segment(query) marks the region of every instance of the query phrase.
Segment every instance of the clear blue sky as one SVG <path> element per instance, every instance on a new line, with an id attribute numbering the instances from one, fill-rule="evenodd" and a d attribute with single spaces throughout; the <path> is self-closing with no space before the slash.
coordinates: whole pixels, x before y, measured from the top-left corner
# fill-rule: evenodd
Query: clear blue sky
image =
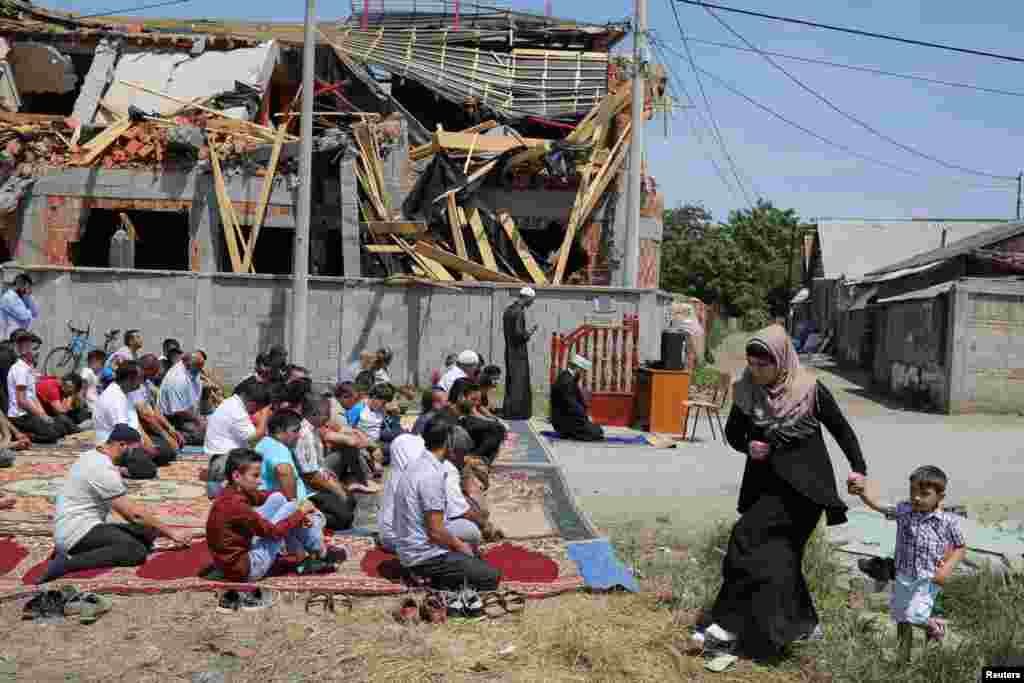
<path id="1" fill-rule="evenodd" d="M 758 55 L 693 44 L 697 64 L 807 128 L 865 154 L 925 174 L 925 178 L 907 175 L 848 156 L 776 120 L 705 78 L 704 85 L 728 148 L 747 186 L 782 208 L 795 208 L 802 217 L 937 218 L 1012 218 L 1017 194 L 1012 182 L 1006 190 L 972 189 L 970 185 L 998 182 L 961 174 L 910 154 L 868 133 L 798 88 Z M 1024 124 L 1024 98 L 984 93 L 778 59 L 785 68 L 843 108 L 901 143 L 956 165 L 1013 177 L 1024 165 L 1020 129 Z M 840 0 L 825 3 L 806 0 L 719 0 L 720 4 L 1024 57 L 1016 27 L 1024 23 L 1024 7 L 1007 2 L 954 3 L 931 0 Z M 1024 65 L 720 13 L 728 23 L 761 49 L 1024 92 Z M 668 136 L 662 119 L 648 126 L 647 150 L 652 171 L 669 207 L 682 203 L 702 203 L 719 220 L 743 204 L 742 195 L 726 188 L 707 158 L 712 153 L 728 176 L 733 175 L 709 132 L 690 110 L 678 112 L 669 123 Z M 141 13 L 159 16 L 301 21 L 305 4 L 249 0 L 223 0 L 215 5 L 199 2 Z M 553 0 L 555 15 L 593 22 L 620 20 L 633 13 L 630 0 Z M 680 4 L 679 14 L 689 37 L 732 43 L 739 42 L 701 8 Z M 666 0 L 649 0 L 650 24 L 659 37 L 682 52 L 679 33 Z M 53 6 L 82 13 L 127 7 L 116 0 L 55 1 Z M 667 62 L 703 111 L 704 105 L 688 62 L 673 57 Z M 348 0 L 321 4 L 320 20 L 346 16 Z M 543 12 L 544 0 L 513 0 L 514 9 Z M 688 116 L 702 129 L 703 145 L 691 131 Z"/>

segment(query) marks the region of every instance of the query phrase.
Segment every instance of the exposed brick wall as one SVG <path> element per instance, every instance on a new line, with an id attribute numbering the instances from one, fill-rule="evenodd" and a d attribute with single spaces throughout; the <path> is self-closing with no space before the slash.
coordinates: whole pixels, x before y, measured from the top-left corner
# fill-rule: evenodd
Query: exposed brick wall
<path id="1" fill-rule="evenodd" d="M 642 289 L 653 288 L 658 288 L 660 276 L 661 241 L 652 239 L 640 239 L 639 268 L 639 272 L 637 280 L 637 287 Z"/>
<path id="2" fill-rule="evenodd" d="M 589 262 L 586 271 L 586 283 L 597 286 L 606 286 L 610 284 L 611 275 L 606 254 L 602 254 L 602 245 L 603 227 L 600 222 L 593 222 L 584 227 L 582 239 L 582 245 L 589 258 Z"/>

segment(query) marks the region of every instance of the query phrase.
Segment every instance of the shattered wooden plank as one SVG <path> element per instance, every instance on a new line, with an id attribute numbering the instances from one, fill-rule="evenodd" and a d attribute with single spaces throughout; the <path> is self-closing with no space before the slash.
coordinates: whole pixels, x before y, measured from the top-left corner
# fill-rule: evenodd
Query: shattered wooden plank
<path id="1" fill-rule="evenodd" d="M 471 229 L 471 233 L 476 241 L 484 266 L 492 270 L 498 271 L 498 267 L 485 227 L 482 222 L 478 209 L 474 208 L 469 210 L 468 223 Z"/>
<path id="2" fill-rule="evenodd" d="M 411 148 L 410 157 L 415 162 L 433 155 L 436 151 L 433 139 L 431 142 Z M 499 125 L 497 121 L 490 120 L 477 125 L 457 132 L 465 134 L 479 134 L 495 128 Z"/>
<path id="3" fill-rule="evenodd" d="M 484 135 L 437 131 L 434 135 L 435 148 L 445 150 L 450 152 L 455 151 L 467 152 L 472 147 L 477 153 L 486 154 L 500 154 L 510 150 L 525 146 L 530 147 L 543 147 L 550 144 L 550 140 L 512 136 Z"/>
<path id="4" fill-rule="evenodd" d="M 543 271 L 535 261 L 512 218 L 508 212 L 498 212 L 498 219 L 531 277 L 535 284 L 546 284 L 547 280 Z"/>
<path id="5" fill-rule="evenodd" d="M 258 202 L 257 209 L 248 243 L 246 244 L 242 263 L 242 272 L 247 272 L 251 266 L 255 248 L 261 227 L 265 219 L 267 209 L 273 187 L 273 182 L 279 160 L 282 147 L 287 131 L 287 122 L 283 122 L 279 127 L 277 133 Z"/>
<path id="6" fill-rule="evenodd" d="M 462 223 L 459 216 L 459 208 L 456 203 L 454 195 L 449 195 L 447 199 L 447 215 L 457 255 L 463 259 L 468 259 L 468 252 L 466 246 L 462 229 Z M 468 280 L 474 279 L 471 274 L 462 273 L 463 279 Z"/>
<path id="7" fill-rule="evenodd" d="M 368 221 L 363 224 L 375 235 L 387 235 L 391 234 L 409 237 L 417 237 L 427 234 L 427 227 L 426 223 L 420 222 L 398 221 Z"/>
<path id="8" fill-rule="evenodd" d="M 222 227 L 227 245 L 233 272 L 238 273 L 242 272 L 242 262 L 236 241 L 236 229 L 237 225 L 232 204 L 225 186 L 218 155 L 213 145 L 208 148 L 214 176 L 216 194 L 222 222 Z"/>
<path id="9" fill-rule="evenodd" d="M 462 273 L 468 273 L 480 280 L 494 282 L 522 284 L 521 280 L 497 271 L 489 269 L 481 265 L 458 256 L 421 240 L 416 244 L 415 249 L 417 253 L 424 257 L 432 259 L 445 266 Z"/>
<path id="10" fill-rule="evenodd" d="M 380 245 L 369 244 L 363 245 L 363 249 L 370 253 L 391 254 L 398 254 L 405 253 L 403 249 L 396 245 Z"/>
<path id="11" fill-rule="evenodd" d="M 75 162 L 76 165 L 89 165 L 97 158 L 112 144 L 122 135 L 128 131 L 134 124 L 130 119 L 125 118 L 111 124 L 94 138 L 80 148 L 86 153 Z"/>
<path id="12" fill-rule="evenodd" d="M 560 284 L 563 276 L 573 241 L 580 224 L 587 219 L 595 204 L 597 199 L 605 190 L 611 179 L 617 172 L 625 157 L 624 144 L 630 137 L 632 122 L 627 124 L 612 150 L 607 162 L 587 188 L 579 188 L 582 196 L 578 195 L 559 254 L 554 277 L 552 283 L 556 285 Z"/>
<path id="13" fill-rule="evenodd" d="M 428 256 L 424 256 L 414 249 L 400 237 L 392 234 L 392 238 L 414 261 L 419 263 L 421 267 L 435 279 L 454 283 L 455 279 L 444 267 L 444 266 Z M 422 241 L 417 244 L 424 244 Z"/>

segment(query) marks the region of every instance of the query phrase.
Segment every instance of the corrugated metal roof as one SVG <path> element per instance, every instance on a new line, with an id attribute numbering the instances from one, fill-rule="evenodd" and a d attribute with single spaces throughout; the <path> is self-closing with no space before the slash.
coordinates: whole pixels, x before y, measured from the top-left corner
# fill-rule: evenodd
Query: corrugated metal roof
<path id="1" fill-rule="evenodd" d="M 889 261 L 890 265 L 884 266 L 872 271 L 869 275 L 878 275 L 908 268 L 912 268 L 952 258 L 966 254 L 973 250 L 990 246 L 1024 233 L 1024 223 L 1008 223 L 1003 225 L 987 226 L 986 230 L 973 232 L 967 235 L 963 235 L 956 241 L 951 242 L 947 240 L 947 246 L 943 248 L 933 248 L 901 261 Z"/>
<path id="2" fill-rule="evenodd" d="M 887 272 L 881 275 L 868 275 L 861 279 L 849 284 L 867 284 L 884 282 L 923 272 L 939 266 L 946 261 L 936 261 L 936 262 L 913 268 L 908 268 Z"/>
<path id="3" fill-rule="evenodd" d="M 930 299 L 947 292 L 952 288 L 954 281 L 949 281 L 943 283 L 919 290 L 909 292 L 896 296 L 878 300 L 877 303 L 884 304 L 918 300 L 923 300 Z"/>
<path id="4" fill-rule="evenodd" d="M 943 229 L 946 229 L 946 244 L 951 243 L 992 228 L 993 222 L 955 221 L 930 221 L 912 220 L 894 221 L 848 220 L 824 220 L 817 223 L 825 279 L 857 280 L 896 261 L 939 248 L 942 244 Z"/>

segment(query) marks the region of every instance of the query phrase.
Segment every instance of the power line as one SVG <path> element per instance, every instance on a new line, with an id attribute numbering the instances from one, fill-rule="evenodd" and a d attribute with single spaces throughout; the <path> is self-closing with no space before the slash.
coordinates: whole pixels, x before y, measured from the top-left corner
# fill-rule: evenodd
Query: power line
<path id="1" fill-rule="evenodd" d="M 1024 63 L 1024 58 L 985 51 L 959 47 L 891 35 L 797 19 L 718 5 L 695 0 L 673 0 L 673 1 L 701 7 L 721 10 L 761 18 L 852 34 L 867 37 L 883 39 L 913 45 L 940 49 L 955 52 L 1019 63 Z"/>
<path id="2" fill-rule="evenodd" d="M 796 61 L 856 71 L 878 75 L 922 82 L 950 87 L 974 90 L 994 94 L 1018 97 L 1024 97 L 1024 92 L 1006 90 L 981 86 L 965 83 L 931 78 L 912 74 L 906 74 L 857 65 L 844 64 L 820 59 L 800 56 L 764 50 L 757 50 L 734 44 L 694 38 L 690 35 L 689 42 L 714 46 L 733 50 L 754 53 L 760 52 L 772 56 Z"/>
<path id="3" fill-rule="evenodd" d="M 744 204 L 744 199 L 727 177 L 707 144 L 699 126 L 694 121 L 687 110 L 686 119 L 691 131 L 698 141 L 706 157 L 713 167 L 717 175 L 734 199 L 740 204 Z M 652 46 L 658 54 L 659 58 L 666 66 L 668 73 L 668 80 L 670 88 L 678 94 L 681 91 L 689 102 L 693 102 L 693 98 L 691 97 L 682 80 L 668 64 L 664 50 L 658 42 L 651 41 Z M 695 107 L 694 110 L 702 125 L 707 125 L 699 109 Z"/>
<path id="4" fill-rule="evenodd" d="M 693 70 L 701 95 L 706 107 L 711 122 L 714 135 L 730 167 L 740 189 L 743 193 L 749 206 L 753 209 L 753 203 L 750 199 L 749 195 L 739 176 L 736 165 L 726 146 L 722 135 L 714 115 L 712 106 L 704 88 L 695 60 L 687 42 L 677 10 L 672 0 L 667 0 L 673 12 L 687 55 L 690 65 Z"/>
<path id="5" fill-rule="evenodd" d="M 164 2 L 109 11 L 103 13 L 75 16 L 74 19 L 83 19 L 119 15 L 147 9 L 183 4 L 193 1 L 191 0 L 169 0 Z"/>
<path id="6" fill-rule="evenodd" d="M 754 45 L 719 16 L 711 8 L 705 8 L 707 12 L 727 30 L 749 47 L 754 50 L 764 59 L 802 89 L 823 103 L 837 113 L 883 140 L 907 152 L 952 170 L 956 170 L 968 174 L 1000 180 L 1016 180 L 1016 177 L 998 175 L 973 169 L 949 162 L 918 150 L 897 140 L 882 132 L 866 122 L 836 105 L 829 99 L 807 85 Z"/>
<path id="7" fill-rule="evenodd" d="M 699 71 L 725 89 L 773 117 L 828 145 L 836 148 L 856 158 L 908 175 L 929 179 L 928 175 L 919 171 L 908 169 L 886 161 L 863 154 L 843 144 L 830 139 L 790 119 L 764 104 L 747 95 L 717 75 L 706 70 L 698 67 Z M 980 189 L 992 189 L 1009 190 L 1011 186 L 978 185 L 968 184 L 968 187 Z M 683 55 L 663 42 L 659 41 L 662 48 L 674 54 L 681 59 L 686 59 Z M 962 181 L 954 178 L 945 178 L 944 181 L 958 184 L 967 184 Z"/>

